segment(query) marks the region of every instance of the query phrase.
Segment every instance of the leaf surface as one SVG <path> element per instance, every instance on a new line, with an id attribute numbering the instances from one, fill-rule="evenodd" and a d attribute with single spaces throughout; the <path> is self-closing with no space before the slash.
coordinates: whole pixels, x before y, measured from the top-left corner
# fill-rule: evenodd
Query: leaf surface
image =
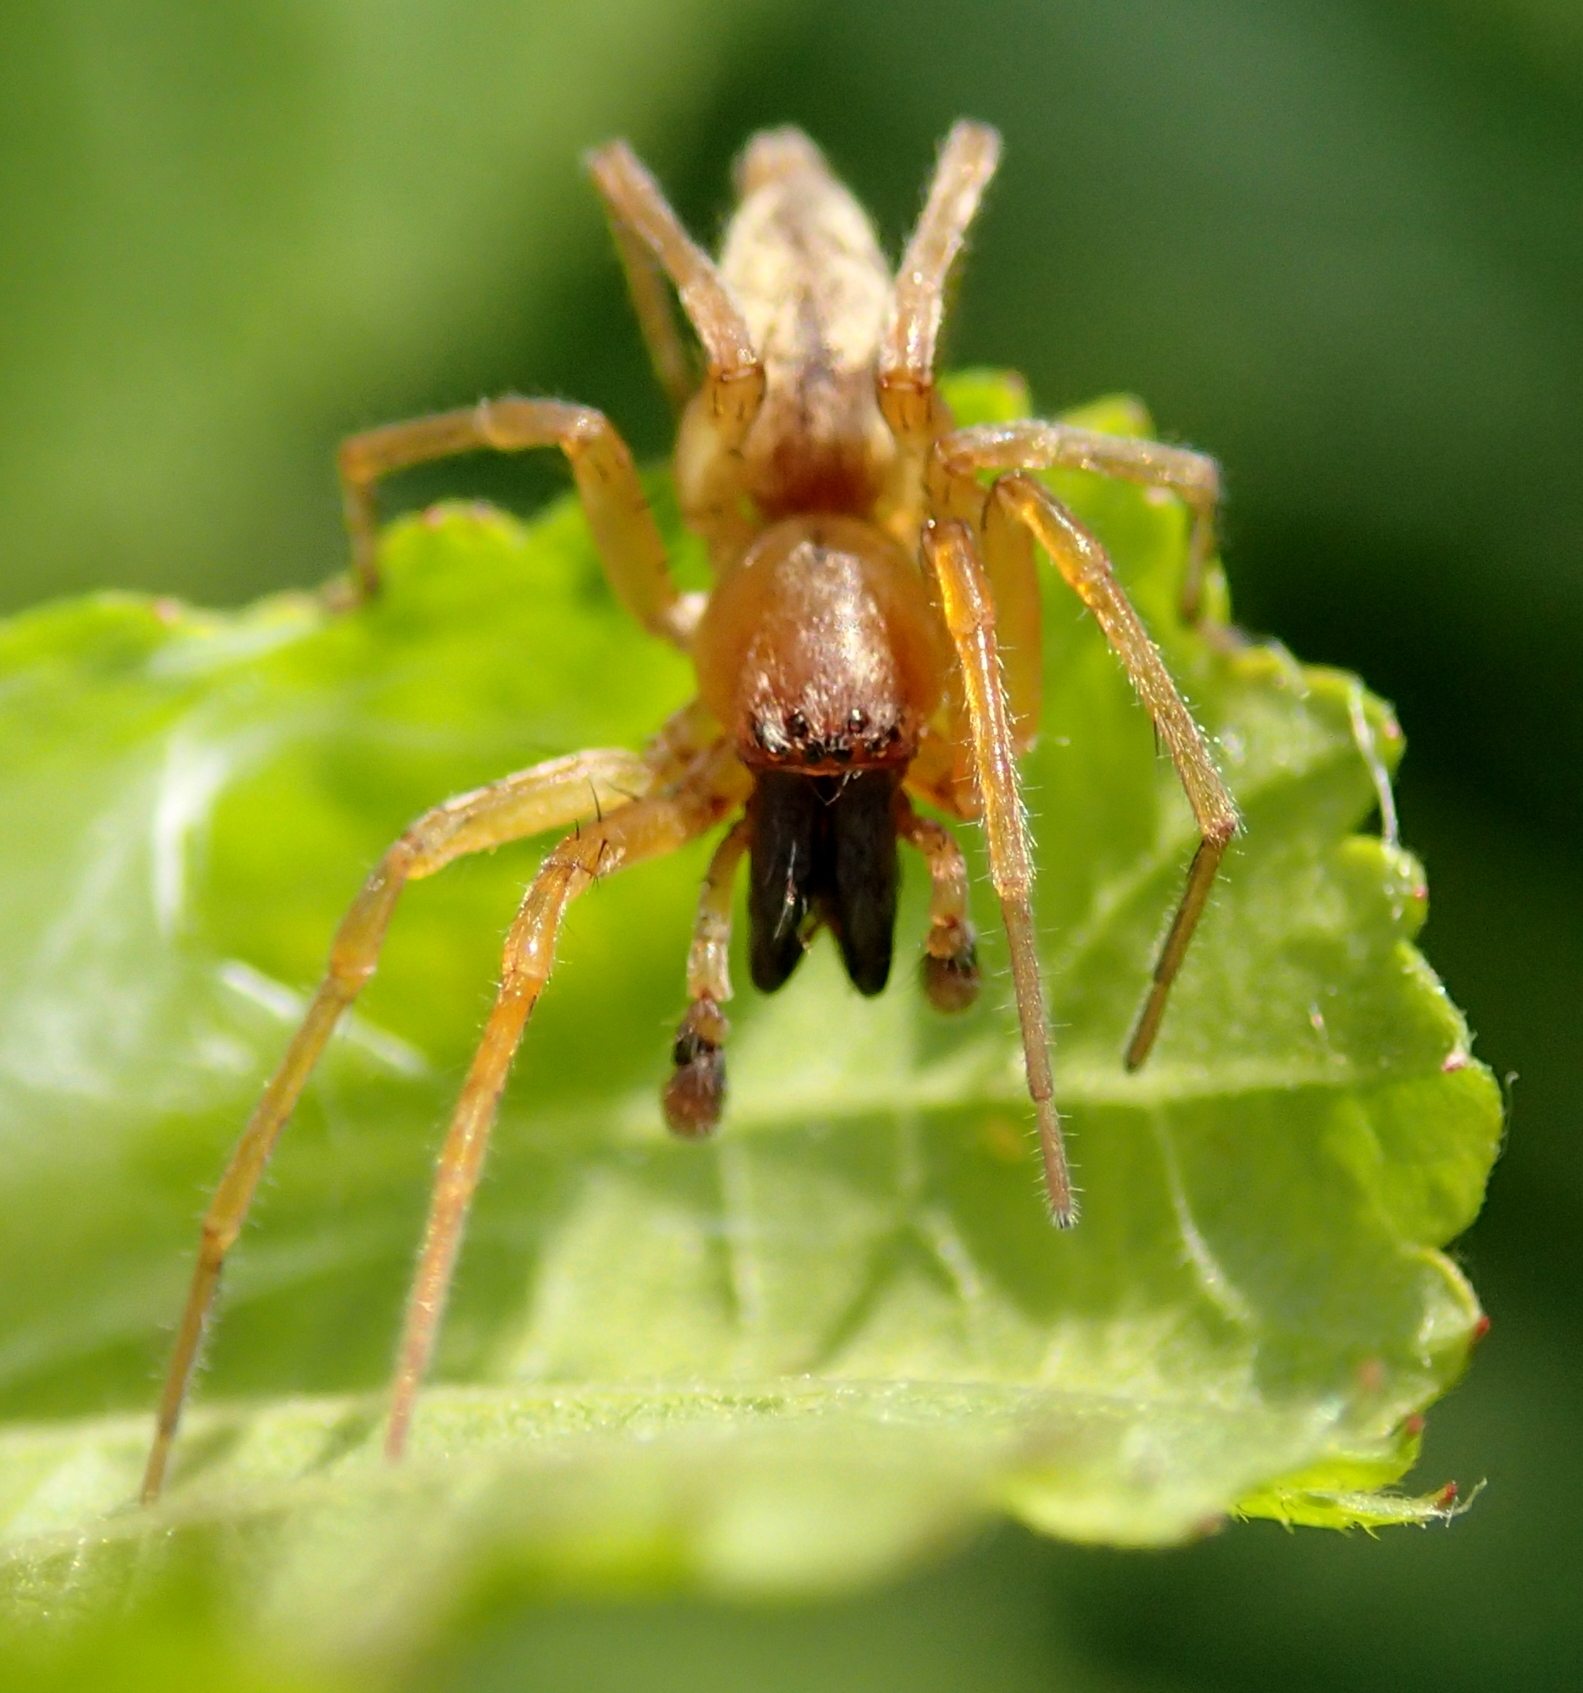
<path id="1" fill-rule="evenodd" d="M 1420 1411 L 1456 1379 L 1480 1324 L 1475 1297 L 1442 1248 L 1473 1220 L 1498 1140 L 1498 1097 L 1458 1014 L 1413 946 L 1427 903 L 1418 864 L 1362 827 L 1402 748 L 1392 714 L 1349 676 L 1182 628 L 1175 612 L 1186 522 L 1172 501 L 1079 475 L 1057 481 L 1103 541 L 1217 748 L 1246 820 L 1147 1067 L 1128 1076 L 1119 1053 L 1194 842 L 1190 813 L 1115 660 L 1053 573 L 1046 578 L 1046 730 L 1025 764 L 1039 865 L 1038 913 L 1084 1221 L 1070 1236 L 1051 1231 L 1040 1199 L 1002 951 L 973 829 L 964 827 L 991 986 L 973 1012 L 946 1022 L 928 1010 L 907 967 L 879 1001 L 858 1001 L 824 941 L 781 995 L 734 1002 L 728 1125 L 706 1146 L 667 1141 L 657 1112 L 703 847 L 603 883 L 571 913 L 559 968 L 514 1070 L 409 1464 L 378 1459 L 380 1398 L 439 1133 L 488 1003 L 502 934 L 542 844 L 464 863 L 405 894 L 380 970 L 306 1095 L 228 1273 L 222 1316 L 159 1510 L 131 1509 L 162 1349 L 181 1300 L 203 1198 L 313 985 L 335 920 L 386 842 L 436 798 L 573 747 L 639 744 L 689 692 L 686 664 L 621 621 L 571 502 L 525 528 L 493 512 L 446 507 L 391 530 L 386 596 L 353 617 L 289 596 L 226 617 L 120 596 L 47 606 L 0 629 L 7 827 L 0 884 L 0 1130 L 7 1225 L 0 1242 L 0 1530 L 12 1603 L 36 1610 L 202 1572 L 245 1617 L 339 1642 L 415 1629 L 501 1567 L 556 1587 L 684 1584 L 739 1593 L 834 1588 L 889 1569 L 1001 1510 L 1060 1536 L 1132 1545 L 1178 1542 L 1237 1510 L 1332 1525 L 1434 1520 L 1450 1501 L 1388 1493 L 1416 1456 Z M 1008 382 L 962 378 L 958 412 L 988 418 L 1020 404 Z M 898 962 L 922 946 L 925 887 L 908 864 Z M 1112 402 L 1082 414 L 1106 428 L 1136 425 L 1136 409 Z"/>

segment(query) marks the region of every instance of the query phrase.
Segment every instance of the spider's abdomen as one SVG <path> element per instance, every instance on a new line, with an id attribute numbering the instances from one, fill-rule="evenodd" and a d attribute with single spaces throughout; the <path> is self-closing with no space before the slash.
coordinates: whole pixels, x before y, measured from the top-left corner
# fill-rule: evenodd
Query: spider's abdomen
<path id="1" fill-rule="evenodd" d="M 878 407 L 875 386 L 876 356 L 891 297 L 891 274 L 863 208 L 833 176 L 814 145 L 797 131 L 777 130 L 755 136 L 738 165 L 738 181 L 743 198 L 728 228 L 719 266 L 764 364 L 765 398 L 743 449 L 745 484 L 762 516 L 771 520 L 797 512 L 837 511 L 866 516 L 887 484 L 895 445 Z"/>
<path id="2" fill-rule="evenodd" d="M 751 835 L 748 908 L 750 969 L 755 986 L 766 993 L 781 987 L 796 967 L 813 932 L 822 925 L 833 932 L 852 983 L 865 995 L 878 994 L 886 984 L 891 964 L 898 886 L 897 837 L 894 806 L 900 782 L 899 770 L 873 769 L 840 776 L 814 776 L 768 769 L 758 774 L 749 808 Z"/>

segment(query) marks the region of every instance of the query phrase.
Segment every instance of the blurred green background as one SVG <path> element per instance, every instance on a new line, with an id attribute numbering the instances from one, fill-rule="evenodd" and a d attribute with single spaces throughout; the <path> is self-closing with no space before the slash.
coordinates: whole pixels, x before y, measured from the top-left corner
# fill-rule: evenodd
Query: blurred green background
<path id="1" fill-rule="evenodd" d="M 610 410 L 644 456 L 663 452 L 667 432 L 579 153 L 612 132 L 634 140 L 701 235 L 720 225 L 732 152 L 755 125 L 796 120 L 821 140 L 894 243 L 909 224 L 936 140 L 959 113 L 999 124 L 1007 159 L 963 283 L 952 348 L 958 362 L 1020 365 L 1050 409 L 1122 387 L 1146 396 L 1165 433 L 1219 454 L 1230 490 L 1226 559 L 1242 620 L 1311 657 L 1354 666 L 1399 706 L 1412 744 L 1399 793 L 1406 838 L 1428 861 L 1435 904 L 1425 943 L 1499 1072 L 1515 1074 L 1513 1135 L 1484 1218 L 1460 1251 L 1495 1321 L 1474 1375 L 1432 1418 L 1422 1479 L 1490 1480 L 1474 1511 L 1448 1532 L 1347 1539 L 1245 1526 L 1170 1557 L 1081 1552 L 1004 1531 L 894 1590 L 816 1608 L 752 1611 L 679 1604 L 537 1610 L 504 1584 L 397 1678 L 422 1687 L 872 1688 L 1112 1688 L 1569 1687 L 1583 1671 L 1578 1435 L 1583 1422 L 1575 1243 L 1583 1234 L 1580 797 L 1583 786 L 1583 10 L 1572 0 L 1008 0 L 888 7 L 861 0 L 540 0 L 322 0 L 207 7 L 194 0 L 11 0 L 0 67 L 1 608 L 113 584 L 225 602 L 326 576 L 343 563 L 331 451 L 346 431 L 509 388 L 578 397 Z M 403 497 L 480 492 L 527 508 L 558 484 L 553 468 L 473 462 L 407 481 Z M 185 1677 L 180 1619 L 153 1619 L 126 1647 L 154 1680 Z"/>

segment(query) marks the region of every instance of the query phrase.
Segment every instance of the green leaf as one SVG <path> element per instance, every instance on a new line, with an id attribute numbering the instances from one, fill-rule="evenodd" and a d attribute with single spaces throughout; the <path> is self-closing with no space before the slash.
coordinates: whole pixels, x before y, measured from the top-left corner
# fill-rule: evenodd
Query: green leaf
<path id="1" fill-rule="evenodd" d="M 685 662 L 632 630 L 613 607 L 574 504 L 530 525 L 455 507 L 398 524 L 387 539 L 388 594 L 350 617 L 289 596 L 226 617 L 121 596 L 48 606 L 0 630 L 6 785 L 0 1107 L 6 1228 L 0 1239 L 0 1515 L 6 1590 L 24 1611 L 200 1579 L 230 1616 L 340 1645 L 419 1633 L 503 1569 L 545 1587 L 685 1585 L 739 1592 L 829 1589 L 894 1568 L 1001 1510 L 1057 1535 L 1123 1544 L 1173 1543 L 1236 1511 L 1338 1525 L 1435 1520 L 1448 1500 L 1384 1494 L 1414 1459 L 1421 1411 L 1458 1376 L 1481 1321 L 1471 1290 L 1441 1248 L 1472 1221 L 1498 1141 L 1498 1094 L 1413 940 L 1426 913 L 1422 871 L 1399 847 L 1355 830 L 1380 802 L 1402 741 L 1389 711 L 1349 676 L 1182 628 L 1175 611 L 1186 524 L 1172 501 L 1078 475 L 1059 484 L 1103 540 L 1209 732 L 1247 819 L 1147 1067 L 1128 1076 L 1118 1056 L 1195 838 L 1186 804 L 1114 659 L 1052 572 L 1046 603 L 1047 725 L 1025 768 L 1041 873 L 1038 911 L 1085 1220 L 1064 1237 L 1044 1217 L 992 903 L 980 869 L 974 889 L 993 986 L 973 1013 L 945 1022 L 927 1009 L 908 969 L 880 1001 L 858 1002 L 823 943 L 782 995 L 735 1002 L 729 1123 L 710 1145 L 667 1141 L 657 1109 L 703 847 L 606 882 L 579 904 L 508 1093 L 410 1462 L 393 1470 L 377 1457 L 381 1392 L 439 1132 L 487 1004 L 502 932 L 541 846 L 470 860 L 406 894 L 377 977 L 307 1093 L 228 1276 L 221 1322 L 158 1510 L 131 1508 L 155 1381 L 206 1191 L 315 980 L 333 924 L 376 855 L 412 814 L 442 795 L 575 746 L 638 744 L 689 691 Z M 958 410 L 981 418 L 1024 404 L 1004 381 L 963 380 Z M 924 888 L 910 864 L 898 945 L 921 946 Z M 1142 427 L 1140 408 L 1116 401 L 1083 414 L 1104 427 Z"/>

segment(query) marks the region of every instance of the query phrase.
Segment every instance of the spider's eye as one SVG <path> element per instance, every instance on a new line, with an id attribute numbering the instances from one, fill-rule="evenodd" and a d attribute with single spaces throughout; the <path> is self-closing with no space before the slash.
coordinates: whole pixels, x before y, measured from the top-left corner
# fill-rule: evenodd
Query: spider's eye
<path id="1" fill-rule="evenodd" d="M 807 737 L 810 727 L 807 717 L 801 710 L 795 709 L 786 715 L 785 724 L 787 733 L 793 740 L 802 740 Z"/>

